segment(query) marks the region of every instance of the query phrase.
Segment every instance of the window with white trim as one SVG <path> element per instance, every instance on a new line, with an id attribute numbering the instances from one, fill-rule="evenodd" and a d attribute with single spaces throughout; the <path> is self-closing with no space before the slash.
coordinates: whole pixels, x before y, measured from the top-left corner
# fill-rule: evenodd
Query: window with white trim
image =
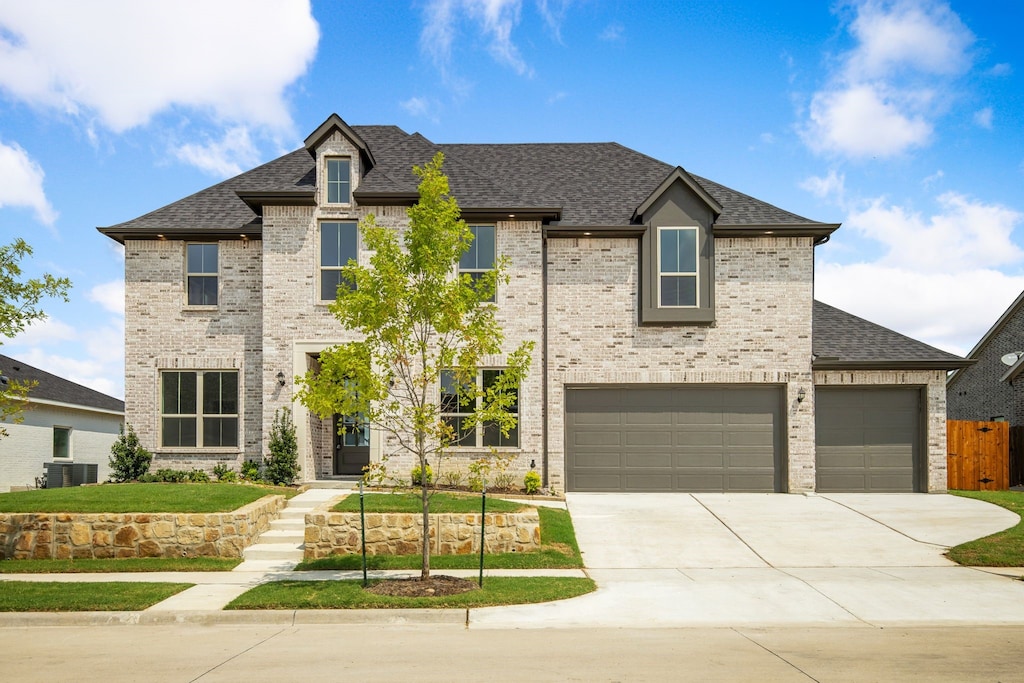
<path id="1" fill-rule="evenodd" d="M 326 173 L 327 203 L 332 204 L 351 204 L 351 163 L 349 158 L 326 158 Z"/>
<path id="2" fill-rule="evenodd" d="M 694 227 L 659 227 L 658 232 L 658 298 L 659 306 L 665 308 L 698 306 L 698 229 Z"/>
<path id="3" fill-rule="evenodd" d="M 186 245 L 186 275 L 187 303 L 191 306 L 216 306 L 218 302 L 218 243 L 191 243 Z"/>
<path id="4" fill-rule="evenodd" d="M 65 427 L 53 426 L 53 448 L 52 457 L 56 459 L 61 458 L 67 459 L 71 457 L 71 428 Z"/>
<path id="5" fill-rule="evenodd" d="M 502 435 L 500 427 L 494 423 L 471 426 L 470 418 L 483 399 L 481 395 L 476 400 L 476 406 L 471 401 L 467 404 L 466 393 L 453 371 L 442 371 L 440 376 L 441 394 L 441 417 L 456 433 L 454 446 L 471 447 L 519 447 L 518 430 L 518 387 L 511 391 L 514 402 L 505 410 L 517 419 L 516 427 L 509 430 L 508 436 Z M 483 393 L 499 379 L 505 370 L 498 369 L 482 369 L 477 371 L 474 380 L 478 395 Z"/>
<path id="6" fill-rule="evenodd" d="M 474 238 L 469 248 L 460 258 L 459 269 L 459 274 L 468 273 L 475 284 L 485 273 L 494 270 L 496 258 L 496 227 L 492 225 L 470 225 L 469 228 Z M 492 295 L 489 301 L 493 302 L 496 298 Z"/>
<path id="7" fill-rule="evenodd" d="M 320 227 L 320 301 L 335 301 L 338 289 L 343 283 L 353 289 L 355 284 L 344 280 L 342 269 L 352 260 L 358 260 L 358 231 L 356 222 L 321 222 Z"/>
<path id="8" fill-rule="evenodd" d="M 213 448 L 238 447 L 238 371 L 163 371 L 161 375 L 161 446 L 167 448 Z"/>

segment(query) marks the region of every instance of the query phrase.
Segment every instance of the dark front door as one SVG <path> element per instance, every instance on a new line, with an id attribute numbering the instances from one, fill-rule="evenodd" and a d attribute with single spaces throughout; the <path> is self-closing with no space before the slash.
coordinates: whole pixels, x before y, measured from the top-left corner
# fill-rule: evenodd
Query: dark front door
<path id="1" fill-rule="evenodd" d="M 348 416 L 334 415 L 334 465 L 333 469 L 335 475 L 362 475 L 363 467 L 369 464 L 370 458 L 370 432 L 369 425 L 362 420 L 362 416 Z"/>

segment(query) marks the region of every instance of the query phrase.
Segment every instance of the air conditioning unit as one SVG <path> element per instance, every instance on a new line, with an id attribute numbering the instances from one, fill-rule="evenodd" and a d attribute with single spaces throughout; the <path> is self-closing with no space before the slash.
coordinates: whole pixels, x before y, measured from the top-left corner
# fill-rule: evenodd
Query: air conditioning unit
<path id="1" fill-rule="evenodd" d="M 92 463 L 69 463 L 51 462 L 45 463 L 46 473 L 46 488 L 60 488 L 76 486 L 98 482 L 98 464 Z"/>

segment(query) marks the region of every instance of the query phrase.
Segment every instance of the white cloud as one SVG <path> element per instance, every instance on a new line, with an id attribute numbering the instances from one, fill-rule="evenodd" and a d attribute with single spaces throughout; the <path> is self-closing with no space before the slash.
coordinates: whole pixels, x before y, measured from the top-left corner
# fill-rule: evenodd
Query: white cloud
<path id="1" fill-rule="evenodd" d="M 97 303 L 109 312 L 116 314 L 122 317 L 124 316 L 125 285 L 123 278 L 109 282 L 100 284 L 95 286 L 88 292 L 87 297 L 90 301 Z"/>
<path id="2" fill-rule="evenodd" d="M 615 42 L 622 39 L 625 29 L 624 25 L 618 22 L 613 22 L 605 27 L 603 31 L 598 36 L 600 40 L 610 42 Z"/>
<path id="3" fill-rule="evenodd" d="M 438 112 L 440 109 L 440 105 L 435 99 L 425 97 L 413 96 L 406 100 L 399 102 L 399 106 L 411 116 L 426 118 L 435 123 L 439 122 Z"/>
<path id="4" fill-rule="evenodd" d="M 809 192 L 820 199 L 830 201 L 841 207 L 845 202 L 845 174 L 838 174 L 833 168 L 825 177 L 812 176 L 799 183 L 799 187 Z"/>
<path id="5" fill-rule="evenodd" d="M 994 77 L 998 77 L 1007 76 L 1013 73 L 1013 69 L 1011 65 L 1007 63 L 999 63 L 991 67 L 987 72 L 987 74 Z"/>
<path id="6" fill-rule="evenodd" d="M 258 163 L 259 159 L 259 152 L 253 143 L 248 129 L 243 126 L 236 126 L 225 131 L 223 138 L 219 141 L 207 139 L 205 143 L 185 143 L 172 150 L 173 155 L 182 162 L 192 165 L 211 175 L 223 178 L 234 176 Z"/>
<path id="7" fill-rule="evenodd" d="M 973 119 L 975 124 L 983 128 L 991 130 L 993 126 L 993 110 L 991 107 L 987 107 L 975 112 Z"/>
<path id="8" fill-rule="evenodd" d="M 183 0 L 155 3 L 132 0 L 96 0 L 60 3 L 24 2 L 5 3 L 0 23 L 0 87 L 14 97 L 31 104 L 90 119 L 98 118 L 105 127 L 117 133 L 144 124 L 159 113 L 178 106 L 211 115 L 218 121 L 240 122 L 285 132 L 293 125 L 283 90 L 305 72 L 314 55 L 320 34 L 308 0 Z"/>
<path id="9" fill-rule="evenodd" d="M 430 0 L 426 3 L 424 13 L 425 23 L 420 40 L 421 48 L 430 55 L 445 79 L 455 81 L 449 72 L 452 55 L 452 46 L 458 34 L 457 24 L 464 17 L 474 22 L 487 40 L 487 50 L 495 61 L 513 69 L 518 75 L 532 77 L 533 69 L 524 61 L 512 39 L 512 33 L 521 21 L 522 0 Z M 548 20 L 548 8 L 545 2 L 541 7 L 541 12 Z"/>
<path id="10" fill-rule="evenodd" d="M 949 83 L 969 68 L 972 61 L 971 47 L 976 39 L 946 3 L 929 0 L 897 0 L 893 2 L 862 0 L 854 5 L 854 17 L 847 28 L 857 44 L 841 56 L 826 85 L 811 97 L 808 118 L 801 127 L 801 137 L 814 152 L 859 158 L 895 156 L 930 143 L 936 118 L 941 114 Z"/>
<path id="11" fill-rule="evenodd" d="M 8 206 L 30 207 L 35 213 L 37 220 L 45 225 L 52 226 L 56 220 L 58 215 L 48 200 L 43 189 L 44 172 L 37 162 L 31 159 L 26 151 L 15 143 L 8 145 L 0 142 L 0 179 L 0 208 Z"/>
<path id="12" fill-rule="evenodd" d="M 947 273 L 918 271 L 876 263 L 839 264 L 819 261 L 815 270 L 815 294 L 818 299 L 869 320 L 958 355 L 966 355 L 1024 288 L 1024 275 L 1013 275 L 986 268 L 954 269 Z"/>
<path id="13" fill-rule="evenodd" d="M 32 321 L 23 331 L 4 343 L 14 346 L 37 347 L 56 344 L 65 341 L 75 340 L 77 332 L 73 327 L 57 319 L 49 316 L 40 320 Z"/>
<path id="14" fill-rule="evenodd" d="M 1011 239 L 1012 231 L 1024 218 L 1023 214 L 998 204 L 985 204 L 954 192 L 947 192 L 936 198 L 941 212 L 926 217 L 900 206 L 887 205 L 883 199 L 875 199 L 865 208 L 850 214 L 845 223 L 846 228 L 872 239 L 885 246 L 887 251 L 880 262 L 886 265 L 908 268 L 920 272 L 945 273 L 1015 264 L 1024 260 L 1024 252 Z"/>
<path id="15" fill-rule="evenodd" d="M 928 188 L 935 183 L 943 179 L 945 175 L 944 171 L 941 168 L 934 173 L 924 178 L 921 182 L 922 187 L 927 189 Z"/>

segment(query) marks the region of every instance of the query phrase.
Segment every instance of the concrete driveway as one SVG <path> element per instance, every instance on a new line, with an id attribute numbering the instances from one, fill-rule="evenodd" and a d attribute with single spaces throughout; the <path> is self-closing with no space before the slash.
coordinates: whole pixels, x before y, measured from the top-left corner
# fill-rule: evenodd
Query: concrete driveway
<path id="1" fill-rule="evenodd" d="M 889 626 L 971 624 L 1024 624 L 1024 581 L 1019 581 L 1024 569 L 992 572 L 957 566 L 942 555 L 948 547 L 1005 529 L 1019 522 L 1018 516 L 994 505 L 948 495 L 903 494 L 568 494 L 568 503 L 588 573 L 599 585 L 597 593 L 561 603 L 474 611 L 469 618 L 474 627 L 530 628 L 603 625 L 608 627 L 838 625 Z"/>

